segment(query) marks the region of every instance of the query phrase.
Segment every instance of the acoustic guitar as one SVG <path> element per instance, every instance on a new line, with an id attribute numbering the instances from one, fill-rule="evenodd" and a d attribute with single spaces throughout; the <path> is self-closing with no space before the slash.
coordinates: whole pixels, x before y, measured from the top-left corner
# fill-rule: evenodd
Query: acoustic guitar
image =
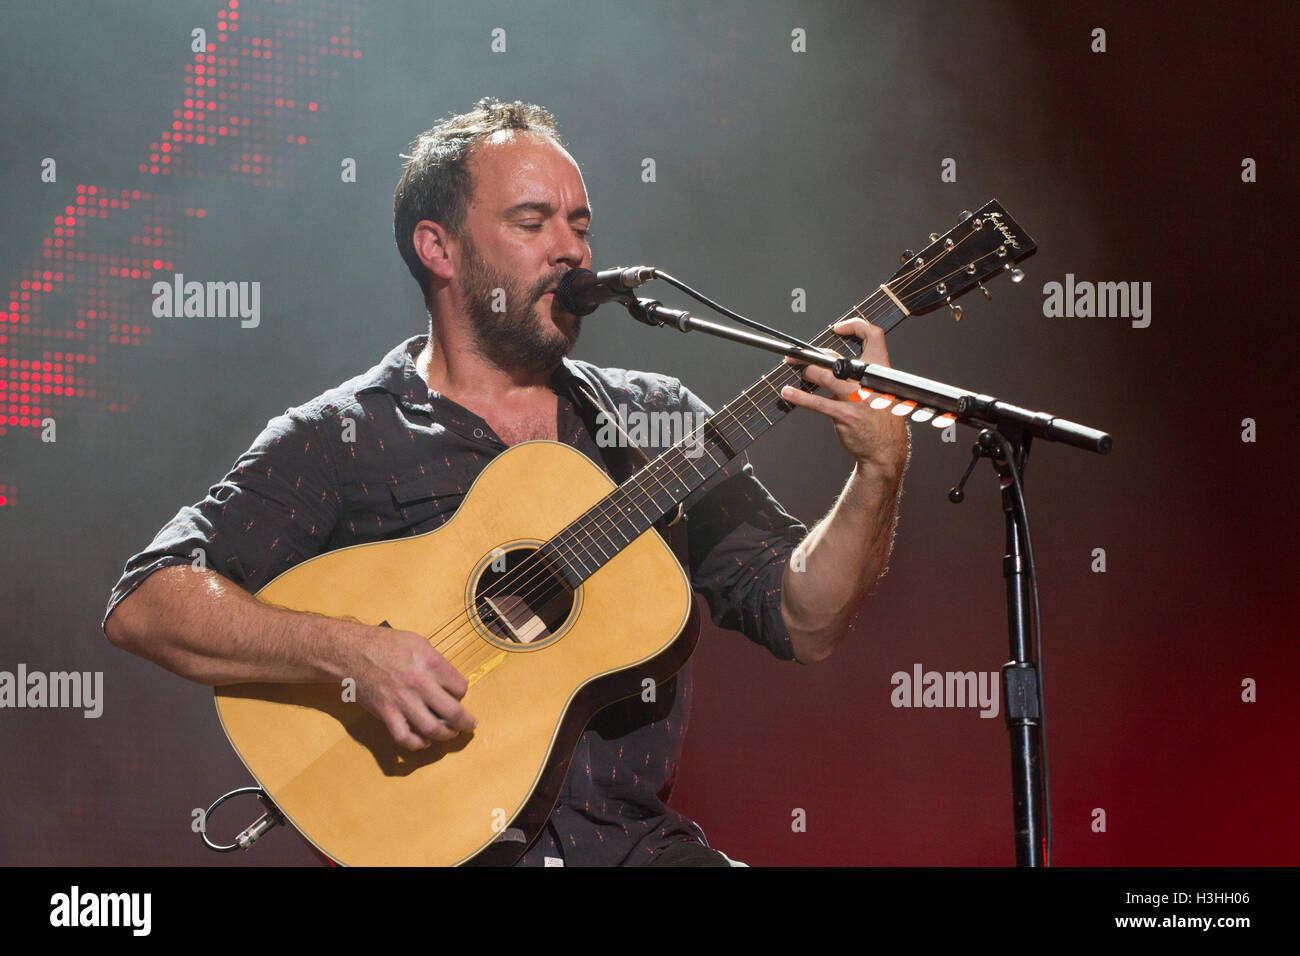
<path id="1" fill-rule="evenodd" d="M 782 385 L 817 390 L 784 362 L 766 374 L 679 443 L 648 462 L 619 486 L 581 453 L 557 441 L 529 441 L 509 448 L 481 471 L 452 519 L 425 535 L 340 548 L 300 563 L 264 586 L 255 597 L 277 607 L 419 632 L 469 680 L 465 704 L 480 721 L 475 731 L 412 753 L 394 744 L 385 726 L 338 685 L 249 683 L 216 688 L 216 705 L 224 730 L 244 764 L 291 824 L 330 859 L 345 865 L 511 864 L 521 856 L 552 812 L 580 735 L 599 709 L 640 692 L 647 678 L 662 683 L 684 665 L 699 638 L 699 614 L 688 576 L 660 533 L 645 533 L 794 407 L 780 398 Z M 1000 272 L 1021 275 L 1012 265 L 1034 252 L 1035 244 L 995 200 L 929 243 L 849 313 L 890 331 L 906 317 L 948 305 L 961 317 L 953 299 Z M 810 343 L 858 359 L 862 342 L 826 328 Z M 553 490 L 521 495 L 520 488 Z"/>

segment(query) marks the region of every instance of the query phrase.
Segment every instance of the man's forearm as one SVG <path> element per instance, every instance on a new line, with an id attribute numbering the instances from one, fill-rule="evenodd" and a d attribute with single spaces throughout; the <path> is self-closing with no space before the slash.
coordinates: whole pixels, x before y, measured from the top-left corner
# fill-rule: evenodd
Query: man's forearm
<path id="1" fill-rule="evenodd" d="M 272 607 L 259 601 L 233 582 L 212 571 L 174 565 L 155 572 L 113 610 L 104 629 L 112 644 L 148 659 L 177 674 L 197 682 L 213 686 L 243 682 L 321 682 L 338 680 L 351 673 L 349 651 L 364 625 Z"/>
<path id="2" fill-rule="evenodd" d="M 886 568 L 891 551 L 905 463 L 896 469 L 879 469 L 856 466 L 831 512 L 811 530 L 795 551 L 783 574 L 781 610 L 798 660 L 807 664 L 825 659 L 847 631 L 853 617 Z"/>

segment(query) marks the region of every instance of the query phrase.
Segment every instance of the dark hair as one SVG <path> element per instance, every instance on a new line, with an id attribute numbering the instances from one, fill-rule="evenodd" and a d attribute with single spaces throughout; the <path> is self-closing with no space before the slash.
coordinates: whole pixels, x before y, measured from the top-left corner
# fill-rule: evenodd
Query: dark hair
<path id="1" fill-rule="evenodd" d="M 545 108 L 519 101 L 503 103 L 492 97 L 483 97 L 469 112 L 449 117 L 422 134 L 411 145 L 411 155 L 401 154 L 407 161 L 394 193 L 394 235 L 399 252 L 421 289 L 426 305 L 430 303 L 429 273 L 414 249 L 413 230 L 422 219 L 438 222 L 455 235 L 460 235 L 473 189 L 467 162 L 477 143 L 496 132 L 509 129 L 542 133 L 563 147 L 554 118 Z"/>

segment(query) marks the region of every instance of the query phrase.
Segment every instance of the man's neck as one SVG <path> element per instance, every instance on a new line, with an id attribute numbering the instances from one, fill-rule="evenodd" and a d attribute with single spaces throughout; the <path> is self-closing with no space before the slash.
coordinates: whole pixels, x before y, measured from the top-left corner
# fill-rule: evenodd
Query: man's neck
<path id="1" fill-rule="evenodd" d="M 431 391 L 450 397 L 465 405 L 484 405 L 501 406 L 524 405 L 549 398 L 551 391 L 550 384 L 555 368 L 543 371 L 501 369 L 467 348 L 454 349 L 443 346 L 431 334 L 416 361 L 417 371 Z"/>

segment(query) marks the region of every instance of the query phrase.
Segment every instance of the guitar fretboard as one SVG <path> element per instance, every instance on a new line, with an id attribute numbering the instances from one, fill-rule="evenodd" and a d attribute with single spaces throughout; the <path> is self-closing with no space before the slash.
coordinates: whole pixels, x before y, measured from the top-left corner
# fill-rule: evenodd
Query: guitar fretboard
<path id="1" fill-rule="evenodd" d="M 651 527 L 790 412 L 794 407 L 780 397 L 781 389 L 788 384 L 812 393 L 818 387 L 804 380 L 796 368 L 782 362 L 705 421 L 696 431 L 641 467 L 635 474 L 541 547 L 547 561 L 575 588 Z M 864 318 L 888 332 L 906 317 L 890 296 L 878 290 L 840 319 Z M 833 331 L 834 322 L 809 343 L 855 359 L 861 356 L 861 340 L 854 336 L 843 337 Z"/>

